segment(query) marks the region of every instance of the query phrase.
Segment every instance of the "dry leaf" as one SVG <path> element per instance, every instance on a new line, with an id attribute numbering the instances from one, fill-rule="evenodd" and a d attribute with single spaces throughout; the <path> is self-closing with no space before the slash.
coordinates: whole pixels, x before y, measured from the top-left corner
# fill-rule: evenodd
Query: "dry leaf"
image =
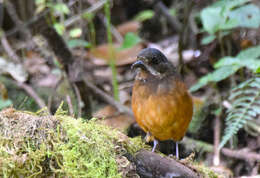
<path id="1" fill-rule="evenodd" d="M 25 60 L 24 64 L 27 71 L 31 74 L 40 74 L 38 73 L 44 74 L 48 74 L 50 73 L 50 69 L 48 65 L 44 64 L 46 63 L 46 60 L 38 55 L 38 54 L 32 51 L 28 51 L 26 55 L 27 55 L 27 60 Z"/>
<path id="2" fill-rule="evenodd" d="M 126 131 L 131 124 L 135 122 L 134 118 L 128 115 L 124 114 L 119 114 L 116 109 L 112 106 L 108 105 L 96 112 L 94 115 L 95 118 L 100 118 L 99 122 L 100 121 L 103 124 L 107 125 L 111 127 L 119 130 L 123 132 L 127 132 Z"/>
<path id="3" fill-rule="evenodd" d="M 38 86 L 43 87 L 49 87 L 54 88 L 58 83 L 60 79 L 60 77 L 54 74 L 51 73 L 47 75 L 38 79 L 37 80 L 36 82 Z"/>
<path id="4" fill-rule="evenodd" d="M 23 65 L 21 64 L 14 63 L 7 60 L 4 60 L 6 59 L 0 57 L 0 74 L 6 74 L 6 73 L 11 75 L 15 80 L 21 82 L 25 82 L 27 80 L 28 76 L 28 74 Z"/>
<path id="5" fill-rule="evenodd" d="M 137 33 L 139 28 L 140 28 L 141 24 L 140 26 L 140 22 L 136 21 L 128 21 L 126 22 L 121 24 L 116 27 L 117 31 L 123 36 L 129 32 L 136 33 Z"/>
<path id="6" fill-rule="evenodd" d="M 102 44 L 104 45 L 100 45 L 94 49 L 90 50 L 90 57 L 95 59 L 93 59 L 93 60 L 96 65 L 103 65 L 108 64 L 108 63 L 110 59 L 110 55 L 112 54 L 112 55 L 115 60 L 117 66 L 119 66 L 133 63 L 136 59 L 137 54 L 143 49 L 143 45 L 142 44 L 138 44 L 131 48 L 120 50 L 119 51 L 120 44 L 114 44 L 112 48 L 111 47 L 112 51 L 111 54 L 109 51 L 110 49 L 108 44 Z"/>

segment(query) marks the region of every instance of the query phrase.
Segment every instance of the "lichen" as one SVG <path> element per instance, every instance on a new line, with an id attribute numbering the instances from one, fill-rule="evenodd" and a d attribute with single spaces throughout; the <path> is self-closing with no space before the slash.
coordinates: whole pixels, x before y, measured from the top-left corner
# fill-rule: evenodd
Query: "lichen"
<path id="1" fill-rule="evenodd" d="M 124 159 L 123 154 L 130 151 L 132 153 L 138 151 L 143 145 L 140 138 L 130 139 L 119 132 L 99 123 L 94 119 L 86 122 L 82 119 L 77 119 L 67 116 L 60 107 L 54 116 L 50 116 L 43 111 L 36 113 L 31 113 L 19 111 L 12 109 L 8 109 L 0 112 L 0 177 L 16 177 L 20 176 L 25 177 L 114 177 L 120 177 L 128 173 L 121 171 L 130 171 L 132 168 L 131 163 Z M 129 164 L 128 169 L 125 169 L 126 165 L 120 165 L 123 159 L 125 164 Z"/>

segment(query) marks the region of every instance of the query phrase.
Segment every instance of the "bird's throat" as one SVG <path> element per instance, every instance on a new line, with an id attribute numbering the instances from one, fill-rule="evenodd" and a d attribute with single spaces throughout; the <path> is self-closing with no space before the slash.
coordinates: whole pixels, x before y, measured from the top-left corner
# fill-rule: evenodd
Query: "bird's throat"
<path id="1" fill-rule="evenodd" d="M 165 78 L 165 75 L 158 72 L 152 69 L 152 71 L 148 70 L 150 71 L 139 69 L 141 70 L 138 70 L 136 77 L 137 80 L 144 82 L 148 81 L 161 80 L 164 76 Z"/>

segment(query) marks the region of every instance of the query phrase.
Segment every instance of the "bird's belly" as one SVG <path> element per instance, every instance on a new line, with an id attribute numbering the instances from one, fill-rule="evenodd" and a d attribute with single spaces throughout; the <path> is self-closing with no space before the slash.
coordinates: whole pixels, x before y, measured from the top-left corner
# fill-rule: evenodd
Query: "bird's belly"
<path id="1" fill-rule="evenodd" d="M 165 140 L 172 139 L 175 141 L 180 141 L 185 134 L 192 116 L 192 102 L 190 97 L 187 93 L 186 95 L 172 97 L 160 96 L 159 97 L 154 95 L 148 97 L 148 98 L 141 100 L 134 100 L 133 109 L 137 122 L 144 131 L 149 133 L 159 140 Z"/>

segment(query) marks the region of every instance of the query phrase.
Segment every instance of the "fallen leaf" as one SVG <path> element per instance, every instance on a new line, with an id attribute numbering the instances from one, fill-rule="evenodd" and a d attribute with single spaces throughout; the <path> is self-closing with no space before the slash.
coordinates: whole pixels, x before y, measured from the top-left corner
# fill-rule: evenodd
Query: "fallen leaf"
<path id="1" fill-rule="evenodd" d="M 28 77 L 28 73 L 27 72 L 22 64 L 19 64 L 8 61 L 3 58 L 0 57 L 0 74 L 6 74 L 6 73 L 11 75 L 15 80 L 20 82 L 24 82 L 26 81 Z"/>
<path id="2" fill-rule="evenodd" d="M 118 113 L 116 109 L 112 106 L 108 105 L 98 111 L 92 115 L 96 118 L 99 118 L 101 123 L 111 127 L 119 130 L 125 133 L 131 124 L 135 122 L 134 118 L 126 114 L 122 114 Z"/>
<path id="3" fill-rule="evenodd" d="M 138 44 L 130 48 L 119 50 L 119 49 L 121 45 L 119 44 L 114 44 L 112 48 L 111 47 L 112 51 L 111 53 L 114 58 L 115 62 L 117 66 L 120 66 L 133 63 L 136 59 L 136 57 L 141 50 L 143 49 L 143 45 L 142 44 Z M 93 58 L 93 62 L 97 65 L 104 65 L 108 64 L 111 58 L 110 55 L 110 51 L 109 53 L 110 48 L 108 44 L 102 44 L 104 45 L 99 45 L 99 46 L 91 50 L 90 49 L 89 57 L 92 58 Z"/>
<path id="4" fill-rule="evenodd" d="M 36 53 L 32 51 L 28 51 L 26 54 L 27 57 L 24 63 L 26 70 L 31 74 L 48 74 L 50 73 L 50 69 L 48 65 L 46 65 L 46 60 L 40 56 Z"/>
<path id="5" fill-rule="evenodd" d="M 137 33 L 139 28 L 140 28 L 141 25 L 140 22 L 136 21 L 128 21 L 126 22 L 121 24 L 116 27 L 117 31 L 123 36 L 125 36 L 127 33 L 131 32 L 133 33 Z"/>

